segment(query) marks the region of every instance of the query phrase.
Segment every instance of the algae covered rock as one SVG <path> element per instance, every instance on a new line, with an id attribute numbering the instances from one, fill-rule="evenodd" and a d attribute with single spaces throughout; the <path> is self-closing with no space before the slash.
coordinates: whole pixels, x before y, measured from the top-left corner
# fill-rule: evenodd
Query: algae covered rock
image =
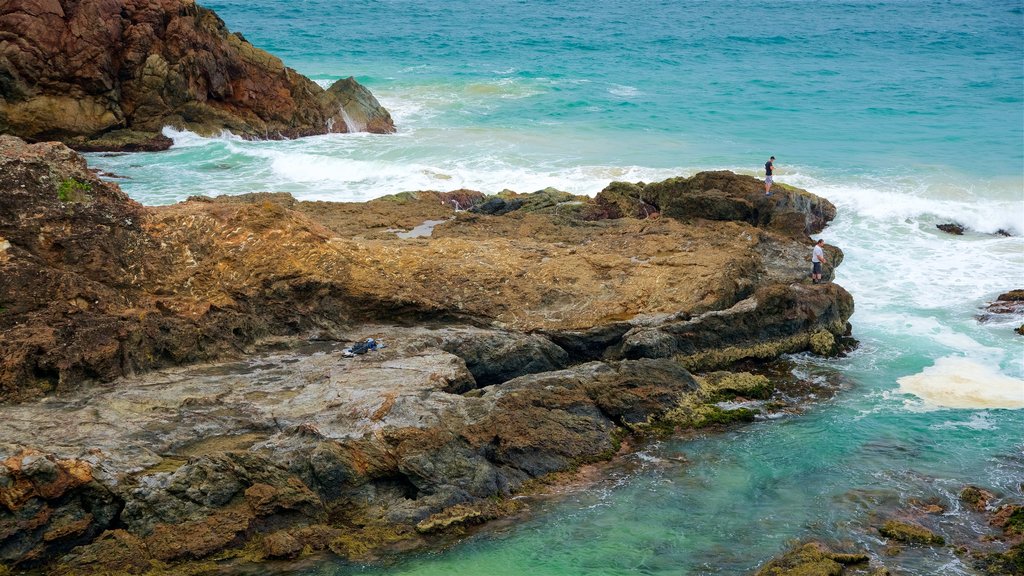
<path id="1" fill-rule="evenodd" d="M 811 350 L 816 354 L 823 356 L 829 356 L 834 354 L 836 347 L 836 340 L 833 334 L 827 331 L 819 331 L 811 336 L 810 341 Z"/>
<path id="2" fill-rule="evenodd" d="M 975 486 L 969 485 L 962 489 L 959 495 L 959 499 L 970 508 L 976 511 L 981 512 L 985 511 L 990 501 L 995 498 L 995 494 L 987 490 Z"/>
<path id="3" fill-rule="evenodd" d="M 869 563 L 869 558 L 866 554 L 856 553 L 835 553 L 827 546 L 818 542 L 811 542 L 797 546 L 769 562 L 763 567 L 757 571 L 756 576 L 842 576 L 847 566 L 861 565 Z"/>
<path id="4" fill-rule="evenodd" d="M 941 546 L 945 544 L 945 538 L 918 524 L 893 519 L 885 522 L 878 530 L 881 535 L 896 541 L 911 544 L 917 544 L 931 546 Z"/>

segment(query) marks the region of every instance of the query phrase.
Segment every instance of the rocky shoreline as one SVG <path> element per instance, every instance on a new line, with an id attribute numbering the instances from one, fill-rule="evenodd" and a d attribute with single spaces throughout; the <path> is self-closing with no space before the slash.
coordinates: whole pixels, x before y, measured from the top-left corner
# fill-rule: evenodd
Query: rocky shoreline
<path id="1" fill-rule="evenodd" d="M 82 158 L 58 143 L 29 144 L 0 136 L 0 168 L 8 175 L 0 199 L 0 397 L 8 405 L 0 407 L 0 564 L 61 574 L 124 572 L 209 573 L 229 558 L 257 561 L 301 556 L 319 550 L 357 559 L 381 548 L 425 545 L 433 537 L 509 514 L 536 482 L 615 455 L 622 439 L 752 420 L 756 409 L 722 404 L 723 400 L 765 398 L 775 384 L 739 369 L 794 352 L 838 353 L 848 334 L 853 298 L 838 285 L 807 282 L 808 234 L 817 234 L 836 213 L 831 204 L 802 190 L 781 186 L 767 199 L 757 179 L 716 171 L 652 184 L 612 183 L 594 199 L 548 190 L 533 193 L 415 192 L 359 203 L 300 202 L 283 193 L 193 199 L 173 206 L 143 207 L 88 170 Z M 371 336 L 387 347 L 350 358 L 342 349 Z M 839 248 L 829 247 L 833 263 L 842 262 Z"/>
<path id="2" fill-rule="evenodd" d="M 167 149 L 173 141 L 162 133 L 166 125 L 208 136 L 227 131 L 248 139 L 280 139 L 330 133 L 362 131 L 388 133 L 395 130 L 392 118 L 369 91 L 352 78 L 339 80 L 326 89 L 287 66 L 278 58 L 250 44 L 240 33 L 231 33 L 216 13 L 189 0 L 12 0 L 0 6 L 0 132 L 35 141 L 61 141 L 81 151 L 131 151 Z"/>

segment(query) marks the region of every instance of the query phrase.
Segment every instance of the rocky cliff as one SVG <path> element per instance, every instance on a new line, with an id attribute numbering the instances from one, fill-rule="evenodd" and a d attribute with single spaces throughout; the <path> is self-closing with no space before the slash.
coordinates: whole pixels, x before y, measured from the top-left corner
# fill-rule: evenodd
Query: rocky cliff
<path id="1" fill-rule="evenodd" d="M 829 202 L 785 186 L 766 199 L 758 180 L 721 171 L 653 184 L 612 184 L 594 199 L 554 191 L 488 196 L 472 191 L 406 193 L 361 204 L 298 201 L 284 193 L 201 199 L 164 207 L 142 207 L 87 170 L 81 158 L 60 144 L 31 144 L 0 136 L 0 219 L 0 394 L 8 404 L 0 409 L 0 566 L 40 566 L 53 573 L 214 571 L 212 560 L 290 558 L 319 549 L 357 560 L 387 546 L 408 547 L 515 510 L 521 502 L 509 498 L 548 476 L 615 455 L 624 437 L 754 419 L 752 408 L 718 404 L 721 400 L 768 398 L 774 385 L 764 376 L 717 371 L 790 352 L 835 353 L 847 329 L 853 300 L 839 285 L 807 282 L 809 240 L 835 213 Z M 353 358 L 342 353 L 344 346 L 372 335 L 388 347 Z"/>
<path id="2" fill-rule="evenodd" d="M 390 133 L 394 128 L 390 115 L 366 89 L 350 78 L 338 82 L 327 90 L 282 64 L 279 59 L 251 45 L 240 34 L 230 33 L 217 15 L 189 0 L 9 0 L 0 5 L 0 131 L 34 141 L 58 140 L 81 150 L 131 150 L 168 148 L 170 141 L 159 132 L 166 124 L 211 136 L 225 129 L 247 138 L 286 138 L 353 130 Z"/>

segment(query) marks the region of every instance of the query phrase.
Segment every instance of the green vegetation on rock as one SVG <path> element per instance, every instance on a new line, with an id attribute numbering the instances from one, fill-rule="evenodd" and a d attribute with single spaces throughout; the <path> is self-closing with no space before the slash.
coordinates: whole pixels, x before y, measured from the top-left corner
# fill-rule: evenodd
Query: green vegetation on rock
<path id="1" fill-rule="evenodd" d="M 87 183 L 81 182 L 73 178 L 69 178 L 62 181 L 59 185 L 57 191 L 57 196 L 60 201 L 65 202 L 80 202 L 88 199 L 87 193 L 92 189 L 91 185 Z"/>
<path id="2" fill-rule="evenodd" d="M 869 557 L 865 554 L 835 553 L 822 544 L 815 542 L 811 542 L 794 548 L 779 557 L 772 560 L 757 572 L 755 576 L 841 576 L 844 572 L 844 566 L 868 563 Z"/>
<path id="3" fill-rule="evenodd" d="M 880 534 L 895 541 L 913 544 L 932 545 L 944 545 L 945 541 L 943 537 L 920 525 L 894 520 L 888 520 L 879 530 Z"/>
<path id="4" fill-rule="evenodd" d="M 830 356 L 834 354 L 836 348 L 836 344 L 834 335 L 828 331 L 822 330 L 812 335 L 810 339 L 810 349 L 816 354 L 823 356 Z"/>
<path id="5" fill-rule="evenodd" d="M 1024 535 L 1024 507 L 1018 505 L 1009 516 L 1003 526 L 1005 533 L 1009 535 Z"/>

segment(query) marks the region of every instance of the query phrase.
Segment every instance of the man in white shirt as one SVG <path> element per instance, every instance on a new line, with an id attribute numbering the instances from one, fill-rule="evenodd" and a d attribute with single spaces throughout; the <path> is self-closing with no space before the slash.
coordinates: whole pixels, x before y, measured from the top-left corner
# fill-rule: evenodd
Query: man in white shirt
<path id="1" fill-rule="evenodd" d="M 823 250 L 825 243 L 823 239 L 819 239 L 814 247 L 812 251 L 812 263 L 813 267 L 812 272 L 812 281 L 815 285 L 821 283 L 822 263 L 828 263 Z"/>

